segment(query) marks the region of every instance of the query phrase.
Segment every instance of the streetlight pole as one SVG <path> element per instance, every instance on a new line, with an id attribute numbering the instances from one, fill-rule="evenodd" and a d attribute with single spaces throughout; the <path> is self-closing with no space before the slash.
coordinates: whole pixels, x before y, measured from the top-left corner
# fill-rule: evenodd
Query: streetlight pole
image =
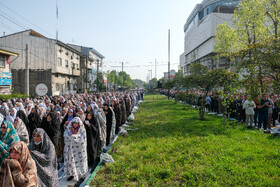
<path id="1" fill-rule="evenodd" d="M 157 74 L 156 76 L 157 70 L 156 68 L 157 64 L 157 59 L 155 59 L 155 78 L 157 78 Z"/>

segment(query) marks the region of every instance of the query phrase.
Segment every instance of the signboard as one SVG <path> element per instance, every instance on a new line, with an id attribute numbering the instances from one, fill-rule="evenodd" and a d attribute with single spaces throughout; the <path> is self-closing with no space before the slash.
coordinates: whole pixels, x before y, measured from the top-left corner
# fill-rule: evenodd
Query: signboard
<path id="1" fill-rule="evenodd" d="M 12 84 L 12 74 L 8 72 L 1 72 L 0 75 L 0 85 L 6 85 L 11 86 Z"/>
<path id="2" fill-rule="evenodd" d="M 36 94 L 39 96 L 45 96 L 47 94 L 48 90 L 48 88 L 45 84 L 41 83 L 37 85 L 35 89 L 36 90 Z"/>

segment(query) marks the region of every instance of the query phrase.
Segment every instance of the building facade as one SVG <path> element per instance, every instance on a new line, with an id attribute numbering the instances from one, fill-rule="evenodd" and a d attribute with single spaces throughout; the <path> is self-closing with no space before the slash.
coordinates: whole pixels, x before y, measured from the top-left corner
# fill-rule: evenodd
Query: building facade
<path id="1" fill-rule="evenodd" d="M 173 79 L 175 77 L 176 71 L 174 70 L 170 70 L 170 74 L 168 77 L 168 72 L 164 72 L 164 79 L 167 79 L 165 80 L 169 79 Z"/>
<path id="2" fill-rule="evenodd" d="M 16 59 L 19 55 L 19 54 L 9 51 L 1 49 L 0 50 L 0 94 L 11 94 L 12 82 L 11 64 L 11 57 L 16 57 Z"/>
<path id="3" fill-rule="evenodd" d="M 14 75 L 12 87 L 14 88 L 15 92 L 26 93 L 27 88 L 26 81 L 26 70 L 29 69 L 29 94 L 33 96 L 37 95 L 35 91 L 36 86 L 41 83 L 45 84 L 48 88 L 48 95 L 56 95 L 72 93 L 77 93 L 77 88 L 78 78 L 80 75 L 80 59 L 83 54 L 60 41 L 48 38 L 47 38 L 39 33 L 31 30 L 24 31 L 0 37 L 0 48 L 7 50 L 12 50 L 19 54 L 19 58 L 12 59 L 11 68 Z"/>
<path id="4" fill-rule="evenodd" d="M 189 16 L 184 26 L 185 39 L 184 48 L 184 53 L 180 57 L 180 67 L 183 71 L 184 76 L 189 74 L 189 72 L 191 63 L 199 62 L 211 69 L 222 68 L 229 69 L 231 66 L 226 59 L 216 59 L 212 58 L 216 55 L 214 52 L 214 39 L 216 27 L 220 24 L 226 23 L 231 26 L 233 25 L 232 17 L 235 9 L 241 0 L 204 0 L 202 3 L 197 5 Z"/>
<path id="5" fill-rule="evenodd" d="M 79 79 L 79 89 L 83 90 L 87 89 L 89 91 L 97 91 L 95 83 L 96 77 L 97 79 L 97 74 L 98 72 L 102 73 L 104 81 L 105 81 L 106 73 L 103 70 L 103 65 L 104 65 L 103 61 L 105 57 L 100 53 L 92 47 L 88 47 L 80 46 L 72 44 L 68 44 L 68 45 L 82 53 L 82 54 L 87 57 L 82 61 L 81 62 L 82 74 Z M 105 82 L 103 83 L 106 84 Z"/>

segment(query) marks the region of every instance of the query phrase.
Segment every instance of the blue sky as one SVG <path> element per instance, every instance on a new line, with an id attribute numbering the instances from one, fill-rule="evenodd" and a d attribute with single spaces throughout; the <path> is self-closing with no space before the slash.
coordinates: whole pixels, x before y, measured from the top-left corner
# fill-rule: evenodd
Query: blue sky
<path id="1" fill-rule="evenodd" d="M 31 28 L 44 35 L 51 38 L 55 38 L 56 28 L 58 24 L 59 38 L 63 43 L 71 43 L 95 48 L 97 50 L 105 56 L 105 70 L 115 70 L 120 71 L 121 67 L 114 66 L 121 66 L 121 62 L 129 62 L 124 64 L 124 70 L 134 79 L 138 78 L 146 81 L 149 69 L 152 69 L 152 74 L 155 78 L 155 68 L 154 63 L 157 58 L 157 79 L 163 77 L 163 72 L 167 72 L 168 50 L 168 28 L 171 32 L 171 68 L 177 71 L 179 63 L 179 56 L 183 53 L 184 47 L 184 36 L 183 27 L 187 18 L 197 3 L 199 3 L 203 0 L 78 0 L 58 0 L 59 14 L 59 18 L 57 24 L 56 17 L 56 0 L 1 0 L 0 5 L 0 35 L 4 33 L 9 34 Z M 17 22 L 21 27 L 14 23 L 3 17 L 3 15 Z M 1 4 L 3 4 L 13 10 L 12 12 Z M 16 15 L 18 14 L 25 18 Z"/>

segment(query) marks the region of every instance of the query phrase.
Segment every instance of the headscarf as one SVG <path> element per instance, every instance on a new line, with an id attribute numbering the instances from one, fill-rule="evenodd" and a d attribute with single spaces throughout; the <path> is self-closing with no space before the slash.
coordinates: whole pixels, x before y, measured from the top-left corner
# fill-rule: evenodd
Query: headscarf
<path id="1" fill-rule="evenodd" d="M 58 186 L 58 180 L 57 161 L 56 154 L 54 145 L 53 144 L 46 132 L 42 129 L 38 128 L 34 130 L 31 142 L 30 143 L 29 149 L 32 157 L 36 163 L 37 169 L 38 179 L 38 183 L 40 187 L 49 187 Z M 36 151 L 35 147 L 36 147 L 33 137 L 35 133 L 40 134 L 38 135 L 42 138 L 40 151 Z"/>
<path id="2" fill-rule="evenodd" d="M 20 141 L 20 139 L 12 123 L 5 121 L 3 121 L 2 124 L 5 125 L 6 129 L 6 132 L 4 136 L 2 133 L 2 131 L 0 131 L 0 163 L 2 163 L 3 159 L 8 158 L 9 154 L 9 149 L 12 143 L 18 141 Z"/>
<path id="3" fill-rule="evenodd" d="M 100 158 L 99 158 L 101 150 L 101 146 L 100 133 L 99 127 L 96 121 L 93 113 L 87 113 L 85 122 L 84 123 L 85 129 L 86 127 L 87 139 L 87 144 L 88 162 L 89 166 L 93 166 L 94 167 L 99 162 Z M 88 119 L 88 115 L 90 114 L 93 117 L 90 119 Z"/>
<path id="4" fill-rule="evenodd" d="M 56 137 L 59 132 L 60 134 L 59 130 L 60 132 L 60 122 L 58 118 L 56 116 L 54 112 L 50 112 L 47 116 L 50 116 L 51 118 L 51 122 L 47 121 L 47 118 L 44 118 L 42 122 L 41 127 L 46 132 L 53 143 L 55 144 L 54 139 L 55 135 Z"/>
<path id="5" fill-rule="evenodd" d="M 26 143 L 28 146 L 29 144 L 29 135 L 25 125 L 22 120 L 18 117 L 14 120 L 17 121 L 17 127 L 15 128 L 20 139 L 20 141 L 22 141 Z"/>
<path id="6" fill-rule="evenodd" d="M 29 116 L 27 115 L 31 114 L 33 108 L 35 108 L 33 104 L 31 103 L 29 103 L 27 109 L 26 110 L 26 115 Z M 28 108 L 29 106 L 30 108 L 29 110 Z"/>
<path id="7" fill-rule="evenodd" d="M 68 112 L 69 115 L 69 111 L 73 112 L 72 113 L 72 116 L 70 116 L 68 115 L 68 120 L 66 121 L 71 121 L 73 118 L 74 114 L 73 109 L 69 109 Z"/>
<path id="8" fill-rule="evenodd" d="M 35 110 L 34 112 L 33 112 L 28 116 L 29 122 L 30 134 L 29 132 L 30 138 L 31 138 L 33 131 L 37 128 L 41 126 L 41 119 L 39 115 Z"/>
<path id="9" fill-rule="evenodd" d="M 28 149 L 25 143 L 21 141 L 13 142 L 9 150 L 10 152 L 13 148 L 14 149 L 20 154 L 20 156 L 18 160 L 12 159 L 9 157 L 9 159 L 5 159 L 1 166 L 0 171 L 0 186 L 11 187 L 19 186 L 26 187 L 36 187 L 38 186 L 36 165 L 30 154 Z"/>
<path id="10" fill-rule="evenodd" d="M 23 111 L 26 116 L 26 111 L 22 103 L 21 102 L 17 102 L 19 103 L 16 103 L 16 105 L 19 109 L 19 110 Z"/>
<path id="11" fill-rule="evenodd" d="M 71 121 L 71 125 L 70 130 L 72 135 L 78 134 L 76 133 L 79 131 L 80 127 L 80 122 L 79 124 L 80 120 L 78 117 L 76 117 Z M 73 123 L 77 123 L 79 125 L 76 127 L 74 127 Z"/>
<path id="12" fill-rule="evenodd" d="M 16 108 L 12 108 L 11 110 L 13 110 L 14 114 L 12 115 L 11 116 L 11 112 L 9 114 L 6 119 L 6 121 L 8 121 L 12 123 L 14 123 L 15 117 L 16 119 L 17 112 Z"/>
<path id="13" fill-rule="evenodd" d="M 64 150 L 64 169 L 65 173 L 69 176 L 73 176 L 74 180 L 78 180 L 83 177 L 84 177 L 88 170 L 87 155 L 87 142 L 86 131 L 84 125 L 80 119 L 79 117 L 75 117 L 69 124 L 66 129 L 64 133 L 64 141 L 65 145 Z M 78 122 L 80 126 L 79 130 L 78 130 L 77 134 L 72 134 L 71 131 L 72 123 L 74 122 Z"/>
<path id="14" fill-rule="evenodd" d="M 46 108 L 42 107 L 39 107 L 38 112 L 40 118 L 41 120 L 46 112 Z"/>
<path id="15" fill-rule="evenodd" d="M 25 113 L 21 110 L 18 111 L 16 116 L 20 118 L 24 123 L 27 129 L 29 134 L 31 133 L 29 126 L 29 121 Z"/>

